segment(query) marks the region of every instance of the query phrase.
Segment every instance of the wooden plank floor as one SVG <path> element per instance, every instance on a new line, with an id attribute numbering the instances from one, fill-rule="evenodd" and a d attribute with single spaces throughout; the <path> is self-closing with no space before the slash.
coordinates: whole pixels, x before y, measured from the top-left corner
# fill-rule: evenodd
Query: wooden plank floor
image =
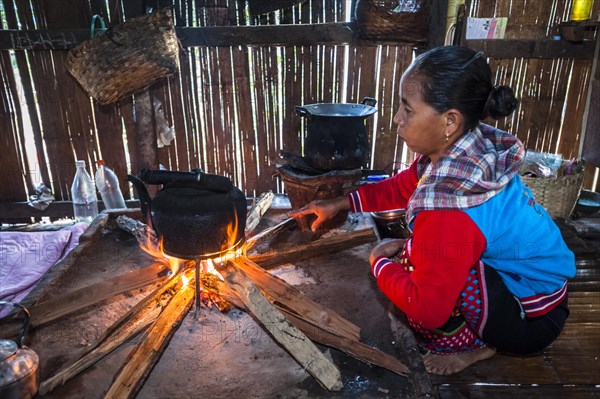
<path id="1" fill-rule="evenodd" d="M 526 357 L 499 355 L 475 365 L 456 375 L 450 376 L 431 376 L 431 381 L 441 399 L 469 398 L 471 399 L 488 398 L 536 398 L 553 399 L 576 398 L 600 398 L 600 277 L 600 260 L 578 260 L 578 273 L 569 286 L 569 303 L 571 314 L 560 337 L 540 355 Z"/>

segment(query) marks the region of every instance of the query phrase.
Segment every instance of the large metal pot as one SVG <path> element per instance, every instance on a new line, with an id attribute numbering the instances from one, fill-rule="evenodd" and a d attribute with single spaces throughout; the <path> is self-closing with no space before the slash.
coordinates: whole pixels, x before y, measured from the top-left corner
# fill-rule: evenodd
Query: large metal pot
<path id="1" fill-rule="evenodd" d="M 304 149 L 305 160 L 312 167 L 325 171 L 355 169 L 365 166 L 370 153 L 366 123 L 366 118 L 378 110 L 373 106 L 378 102 L 374 98 L 366 97 L 358 104 L 336 103 L 324 103 L 296 106 L 295 110 L 298 115 L 307 118 L 307 134 Z"/>
<path id="2" fill-rule="evenodd" d="M 24 346 L 23 342 L 29 326 L 29 312 L 23 306 L 10 302 L 0 301 L 0 306 L 8 305 L 20 308 L 24 315 L 24 320 L 22 328 L 18 338 L 16 342 L 8 339 L 0 339 L 0 398 L 7 399 L 29 399 L 35 397 L 38 391 L 39 383 L 39 357 L 34 351 Z"/>
<path id="3" fill-rule="evenodd" d="M 244 241 L 244 234 L 246 219 L 246 197 L 238 188 L 234 187 L 228 177 L 203 173 L 200 169 L 189 172 L 153 170 L 143 169 L 138 177 L 129 175 L 128 180 L 132 182 L 136 188 L 141 202 L 142 212 L 146 215 L 147 221 L 163 240 L 163 250 L 166 254 L 183 259 L 212 258 L 240 246 Z M 144 184 L 162 184 L 163 188 L 151 199 Z"/>

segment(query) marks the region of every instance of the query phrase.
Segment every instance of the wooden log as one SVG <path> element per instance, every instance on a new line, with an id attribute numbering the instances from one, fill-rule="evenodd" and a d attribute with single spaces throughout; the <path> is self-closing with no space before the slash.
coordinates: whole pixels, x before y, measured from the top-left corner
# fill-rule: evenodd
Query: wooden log
<path id="1" fill-rule="evenodd" d="M 247 239 L 245 247 L 246 251 L 249 252 L 256 247 L 266 241 L 274 237 L 283 232 L 288 230 L 297 225 L 296 220 L 292 218 L 288 218 L 283 221 L 272 227 L 268 228 L 253 236 Z"/>
<path id="2" fill-rule="evenodd" d="M 97 345 L 105 340 L 123 325 L 129 323 L 136 318 L 150 306 L 152 306 L 163 299 L 167 295 L 171 295 L 180 283 L 181 277 L 185 271 L 185 269 L 180 271 L 169 279 L 165 281 L 151 293 L 139 302 L 121 317 L 98 339 L 98 343 Z"/>
<path id="3" fill-rule="evenodd" d="M 289 312 L 283 312 L 288 320 L 306 334 L 312 340 L 324 345 L 340 350 L 357 359 L 369 364 L 379 366 L 387 369 L 399 375 L 406 376 L 409 374 L 409 368 L 396 358 L 352 338 L 343 336 L 339 334 L 334 334 L 311 324 L 302 318 L 288 311 Z"/>
<path id="4" fill-rule="evenodd" d="M 21 305 L 30 308 L 36 303 L 52 282 L 61 279 L 69 270 L 81 257 L 85 257 L 89 253 L 94 252 L 93 242 L 100 236 L 102 230 L 108 221 L 109 215 L 105 213 L 100 213 L 93 221 L 79 238 L 79 244 L 63 259 L 52 267 L 38 282 L 33 290 L 21 301 Z"/>
<path id="5" fill-rule="evenodd" d="M 137 220 L 124 215 L 122 215 L 117 217 L 116 222 L 119 227 L 124 230 L 130 233 L 135 237 L 138 242 L 142 247 L 151 248 L 159 248 L 159 239 L 155 232 L 146 224 Z"/>
<path id="6" fill-rule="evenodd" d="M 425 369 L 416 339 L 405 321 L 401 321 L 400 318 L 405 319 L 405 315 L 398 310 L 391 302 L 388 307 L 388 315 L 390 319 L 392 329 L 397 340 L 400 341 L 400 355 L 402 360 L 407 363 L 411 371 L 410 379 L 415 391 L 416 398 L 439 398 L 439 397 L 426 370 Z"/>
<path id="7" fill-rule="evenodd" d="M 159 315 L 175 294 L 176 290 L 182 284 L 179 274 L 165 282 L 114 323 L 99 339 L 95 345 L 82 352 L 78 360 L 62 369 L 56 374 L 43 382 L 40 386 L 40 394 L 45 394 L 74 377 L 107 355 L 122 344 L 128 341 L 134 337 L 157 319 Z"/>
<path id="8" fill-rule="evenodd" d="M 230 288 L 237 292 L 249 312 L 262 324 L 278 343 L 282 345 L 295 360 L 325 388 L 331 391 L 339 391 L 343 386 L 340 373 L 337 367 L 327 359 L 303 333 L 287 321 L 285 317 L 277 310 L 244 273 L 230 262 L 217 265 L 217 269 L 225 279 Z"/>
<path id="9" fill-rule="evenodd" d="M 150 327 L 145 335 L 123 366 L 107 392 L 104 398 L 130 398 L 134 397 L 143 384 L 145 379 L 162 354 L 172 336 L 189 310 L 193 302 L 195 290 L 192 283 L 179 289 L 162 313 Z"/>
<path id="10" fill-rule="evenodd" d="M 130 291 L 157 282 L 166 278 L 165 270 L 166 266 L 160 263 L 156 263 L 139 270 L 129 272 L 103 281 L 97 284 L 82 288 L 57 298 L 52 299 L 42 303 L 37 304 L 30 308 L 31 320 L 32 326 L 39 327 L 55 320 L 59 318 L 76 312 L 122 293 Z"/>
<path id="11" fill-rule="evenodd" d="M 44 395 L 50 392 L 58 386 L 63 384 L 103 358 L 124 343 L 128 341 L 144 330 L 157 319 L 162 309 L 159 307 L 152 307 L 150 311 L 146 312 L 132 324 L 128 324 L 116 332 L 110 340 L 106 341 L 71 364 L 68 364 L 66 368 L 60 370 L 58 373 L 41 383 L 39 390 L 40 395 Z"/>
<path id="12" fill-rule="evenodd" d="M 272 249 L 267 252 L 261 254 L 249 255 L 248 258 L 262 267 L 268 269 L 292 261 L 296 262 L 316 257 L 335 253 L 367 243 L 373 242 L 377 240 L 377 236 L 375 232 L 372 228 L 368 228 L 347 233 L 337 234 L 314 241 L 306 245 L 298 246 L 294 246 L 282 249 Z"/>
<path id="13" fill-rule="evenodd" d="M 272 191 L 270 191 L 260 195 L 256 202 L 252 206 L 247 215 L 245 231 L 247 235 L 252 232 L 258 225 L 262 217 L 268 210 L 274 198 L 274 195 Z"/>
<path id="14" fill-rule="evenodd" d="M 243 257 L 235 260 L 235 265 L 239 268 L 265 293 L 272 298 L 274 302 L 279 304 L 289 309 L 294 314 L 301 315 L 308 321 L 313 324 L 333 333 L 352 338 L 358 341 L 360 338 L 360 328 L 331 310 L 311 300 L 295 288 L 286 283 L 284 280 L 272 275 L 248 259 Z"/>
<path id="15" fill-rule="evenodd" d="M 288 321 L 294 325 L 310 338 L 314 342 L 337 349 L 366 363 L 385 368 L 393 372 L 403 376 L 407 375 L 409 371 L 408 367 L 395 357 L 368 346 L 352 337 L 343 336 L 343 333 L 339 331 L 335 334 L 328 331 L 306 320 L 303 315 L 297 315 L 275 302 L 273 305 L 285 316 Z M 213 293 L 220 296 L 240 309 L 246 311 L 246 306 L 235 292 L 220 280 L 214 280 L 209 289 Z"/>

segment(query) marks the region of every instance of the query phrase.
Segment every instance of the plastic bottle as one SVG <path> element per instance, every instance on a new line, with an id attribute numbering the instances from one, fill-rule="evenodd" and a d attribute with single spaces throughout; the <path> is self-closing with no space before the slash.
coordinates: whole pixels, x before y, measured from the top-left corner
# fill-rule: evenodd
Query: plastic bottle
<path id="1" fill-rule="evenodd" d="M 102 159 L 97 161 L 98 168 L 95 174 L 95 181 L 102 200 L 106 209 L 113 209 L 126 208 L 125 202 L 120 188 L 118 179 L 115 173 L 109 168 L 105 166 L 105 163 Z"/>
<path id="2" fill-rule="evenodd" d="M 589 20 L 593 1 L 591 0 L 575 0 L 572 5 L 572 7 L 570 16 L 570 20 L 575 21 L 582 21 Z"/>
<path id="3" fill-rule="evenodd" d="M 98 214 L 98 206 L 95 186 L 93 181 L 85 168 L 85 160 L 77 160 L 76 165 L 77 169 L 71 189 L 72 200 L 73 204 L 74 216 L 77 221 L 90 223 Z"/>

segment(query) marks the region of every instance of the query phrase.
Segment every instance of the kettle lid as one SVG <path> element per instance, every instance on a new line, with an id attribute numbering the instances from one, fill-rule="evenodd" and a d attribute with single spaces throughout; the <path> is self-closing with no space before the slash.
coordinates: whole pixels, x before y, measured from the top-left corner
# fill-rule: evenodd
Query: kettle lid
<path id="1" fill-rule="evenodd" d="M 0 362 L 4 361 L 15 354 L 18 348 L 17 344 L 14 341 L 5 339 L 1 339 L 0 342 Z"/>

